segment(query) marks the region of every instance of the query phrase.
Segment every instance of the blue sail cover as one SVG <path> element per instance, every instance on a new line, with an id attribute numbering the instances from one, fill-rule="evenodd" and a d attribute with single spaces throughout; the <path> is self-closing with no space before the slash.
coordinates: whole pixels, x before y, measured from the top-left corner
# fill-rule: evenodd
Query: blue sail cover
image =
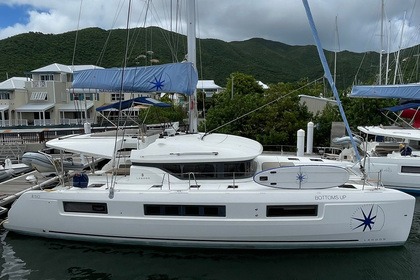
<path id="1" fill-rule="evenodd" d="M 117 110 L 123 110 L 131 107 L 136 104 L 149 105 L 155 106 L 158 107 L 171 107 L 171 104 L 166 103 L 162 102 L 159 101 L 149 97 L 138 97 L 132 99 L 114 103 L 96 108 L 96 111 Z"/>
<path id="2" fill-rule="evenodd" d="M 386 85 L 382 85 L 360 86 L 353 86 L 350 96 L 351 97 L 377 98 L 395 98 L 415 100 L 420 100 L 420 83 L 410 84 Z"/>
<path id="3" fill-rule="evenodd" d="M 196 88 L 198 81 L 198 75 L 192 63 L 187 62 L 183 63 L 178 63 L 141 67 L 116 68 L 104 69 L 93 69 L 77 71 L 74 72 L 73 88 L 91 88 L 112 91 L 139 92 L 166 92 L 182 93 L 188 95 L 192 95 Z"/>

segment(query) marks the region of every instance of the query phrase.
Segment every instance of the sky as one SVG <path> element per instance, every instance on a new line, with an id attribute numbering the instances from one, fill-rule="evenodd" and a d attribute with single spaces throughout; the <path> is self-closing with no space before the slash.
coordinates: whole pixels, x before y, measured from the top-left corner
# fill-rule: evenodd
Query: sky
<path id="1" fill-rule="evenodd" d="M 130 27 L 158 26 L 166 29 L 185 34 L 186 26 L 176 19 L 179 13 L 181 18 L 185 17 L 185 0 L 131 0 L 130 13 L 128 17 L 128 0 L 0 0 L 0 40 L 22 33 L 37 32 L 56 34 L 91 27 L 98 27 L 106 30 L 126 27 L 128 18 Z M 380 51 L 394 51 L 420 44 L 420 4 L 420 0 L 383 0 L 384 8 L 383 33 L 381 33 L 381 14 L 382 0 L 308 0 L 321 40 L 323 48 L 333 51 L 349 50 L 353 52 Z M 300 0 L 196 0 L 197 18 L 197 37 L 202 38 L 212 38 L 227 41 L 241 41 L 257 37 L 292 45 L 315 45 L 310 29 L 303 4 Z"/>

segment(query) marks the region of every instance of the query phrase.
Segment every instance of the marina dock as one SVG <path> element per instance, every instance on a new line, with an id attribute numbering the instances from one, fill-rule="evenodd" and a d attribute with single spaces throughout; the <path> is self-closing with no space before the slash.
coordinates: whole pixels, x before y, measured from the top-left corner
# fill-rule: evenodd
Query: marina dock
<path id="1" fill-rule="evenodd" d="M 2 182 L 0 182 L 0 215 L 5 214 L 8 210 L 6 206 L 8 206 L 14 202 L 20 195 L 27 191 L 37 189 L 49 187 L 56 183 L 60 180 L 60 176 L 46 177 L 37 171 L 31 171 L 31 172 L 20 175 Z"/>

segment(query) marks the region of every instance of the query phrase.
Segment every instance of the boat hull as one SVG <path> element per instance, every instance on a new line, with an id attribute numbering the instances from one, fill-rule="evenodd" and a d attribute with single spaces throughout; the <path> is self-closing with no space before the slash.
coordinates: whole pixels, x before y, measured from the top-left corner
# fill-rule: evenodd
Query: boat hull
<path id="1" fill-rule="evenodd" d="M 118 191 L 111 200 L 107 190 L 95 190 L 71 188 L 75 191 L 31 191 L 24 194 L 12 205 L 4 227 L 9 230 L 25 234 L 53 238 L 98 242 L 175 247 L 255 249 L 286 249 L 397 246 L 404 244 L 410 231 L 415 201 L 414 197 L 397 191 L 385 189 L 364 191 L 335 188 L 326 192 L 290 190 L 284 191 L 273 190 L 249 192 L 219 191 L 164 191 L 146 192 Z M 188 206 L 198 208 L 192 210 L 191 215 L 186 215 Z M 69 208 L 65 203 L 75 203 Z M 86 203 L 92 206 L 86 208 Z"/>

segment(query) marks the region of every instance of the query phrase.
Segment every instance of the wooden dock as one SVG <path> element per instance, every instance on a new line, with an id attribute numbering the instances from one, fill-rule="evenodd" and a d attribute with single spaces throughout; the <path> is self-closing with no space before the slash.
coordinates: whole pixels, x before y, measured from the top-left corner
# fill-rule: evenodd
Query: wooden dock
<path id="1" fill-rule="evenodd" d="M 13 203 L 20 195 L 27 191 L 37 189 L 48 187 L 56 183 L 60 180 L 60 176 L 50 177 L 46 177 L 36 171 L 31 171 L 31 172 L 23 174 L 5 181 L 0 182 L 0 215 L 5 213 L 9 210 L 5 207 Z M 31 180 L 27 180 L 27 178 L 31 178 Z"/>

